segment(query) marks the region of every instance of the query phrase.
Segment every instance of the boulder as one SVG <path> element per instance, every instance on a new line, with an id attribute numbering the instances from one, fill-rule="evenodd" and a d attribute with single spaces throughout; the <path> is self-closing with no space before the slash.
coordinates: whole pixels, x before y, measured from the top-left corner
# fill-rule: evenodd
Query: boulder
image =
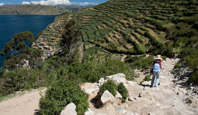
<path id="1" fill-rule="evenodd" d="M 102 94 L 101 98 L 101 102 L 104 104 L 108 102 L 112 102 L 116 99 L 115 98 L 108 90 L 104 90 L 106 91 Z"/>
<path id="2" fill-rule="evenodd" d="M 146 86 L 150 86 L 151 85 L 151 81 L 144 81 L 143 80 L 142 85 Z"/>
<path id="3" fill-rule="evenodd" d="M 86 83 L 82 85 L 81 88 L 87 95 L 88 93 L 88 97 L 89 96 L 96 92 L 96 94 L 99 90 L 99 88 L 97 84 L 98 83 Z"/>
<path id="4" fill-rule="evenodd" d="M 120 98 L 121 100 L 122 96 L 119 92 L 116 92 L 116 93 L 115 97 L 118 98 Z"/>
<path id="5" fill-rule="evenodd" d="M 94 113 L 89 107 L 88 109 L 85 113 L 84 115 L 94 115 Z"/>
<path id="6" fill-rule="evenodd" d="M 110 76 L 106 76 L 107 79 L 112 80 L 117 84 L 122 83 L 126 84 L 127 82 L 126 78 L 124 77 L 126 77 L 125 74 L 121 73 L 117 73 L 119 74 L 115 74 Z"/>
<path id="7" fill-rule="evenodd" d="M 73 103 L 68 104 L 61 112 L 60 115 L 77 115 L 76 109 L 76 105 Z"/>

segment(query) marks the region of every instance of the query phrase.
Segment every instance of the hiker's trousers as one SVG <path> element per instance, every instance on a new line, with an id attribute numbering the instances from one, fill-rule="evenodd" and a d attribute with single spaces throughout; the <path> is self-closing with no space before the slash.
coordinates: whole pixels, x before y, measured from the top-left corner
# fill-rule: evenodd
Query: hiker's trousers
<path id="1" fill-rule="evenodd" d="M 159 78 L 160 72 L 158 71 L 153 71 L 153 75 L 151 83 L 151 87 L 153 87 L 154 84 L 154 87 L 158 87 L 159 82 Z"/>

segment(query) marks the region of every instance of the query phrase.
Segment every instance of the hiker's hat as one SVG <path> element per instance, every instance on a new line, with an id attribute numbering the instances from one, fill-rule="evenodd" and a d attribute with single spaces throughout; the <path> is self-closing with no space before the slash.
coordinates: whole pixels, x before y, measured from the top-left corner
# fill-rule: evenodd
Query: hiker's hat
<path id="1" fill-rule="evenodd" d="M 162 60 L 161 55 L 158 55 L 153 59 L 158 60 Z"/>

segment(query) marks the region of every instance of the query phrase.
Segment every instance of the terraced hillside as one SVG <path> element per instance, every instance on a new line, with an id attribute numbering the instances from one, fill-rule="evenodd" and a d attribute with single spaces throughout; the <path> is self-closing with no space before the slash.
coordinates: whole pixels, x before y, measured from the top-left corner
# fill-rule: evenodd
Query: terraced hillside
<path id="1" fill-rule="evenodd" d="M 172 1 L 168 0 L 110 0 L 110 1 L 95 7 L 79 11 L 76 15 L 78 24 L 77 26 L 80 30 L 82 34 L 83 41 L 89 44 L 94 44 L 107 50 L 111 52 L 120 53 L 135 54 L 139 54 L 152 52 L 159 53 L 167 53 L 167 48 L 170 44 L 170 40 L 174 40 L 175 43 L 179 39 L 178 36 L 181 37 L 186 36 L 191 37 L 197 35 L 198 13 L 198 0 L 176 0 Z M 192 32 L 193 34 L 188 35 Z"/>
<path id="2" fill-rule="evenodd" d="M 51 33 L 52 27 L 49 32 L 47 36 L 45 35 L 49 28 L 49 26 L 40 36 L 37 41 L 37 45 L 38 44 L 44 41 L 47 45 L 43 44 L 43 46 L 41 47 L 48 46 L 52 47 L 56 46 L 54 50 L 50 51 L 49 55 L 53 55 L 62 45 L 62 51 L 67 51 L 64 53 L 73 58 L 75 56 L 70 56 L 70 54 L 74 55 L 78 52 L 89 51 L 89 49 L 99 49 L 112 54 L 124 54 L 131 55 L 150 54 L 155 55 L 160 54 L 166 56 L 170 56 L 174 53 L 181 57 L 184 64 L 190 67 L 190 71 L 192 71 L 194 76 L 198 76 L 198 51 L 197 53 L 198 45 L 198 0 L 129 0 L 109 0 L 109 1 L 99 5 L 90 8 L 82 9 L 74 13 L 68 15 L 69 14 L 62 15 L 60 20 L 66 20 L 66 22 L 59 24 L 60 27 L 55 28 L 59 37 L 54 36 L 53 31 Z M 44 52 L 48 52 L 50 49 L 44 49 Z M 198 77 L 195 77 L 197 83 L 198 85 Z M 80 53 L 80 54 L 82 58 L 83 53 Z M 57 21 L 55 21 L 54 24 L 55 26 Z M 75 50 L 79 48 L 79 51 Z M 79 41 L 77 46 L 77 41 Z M 61 30 L 61 32 L 57 31 Z"/>

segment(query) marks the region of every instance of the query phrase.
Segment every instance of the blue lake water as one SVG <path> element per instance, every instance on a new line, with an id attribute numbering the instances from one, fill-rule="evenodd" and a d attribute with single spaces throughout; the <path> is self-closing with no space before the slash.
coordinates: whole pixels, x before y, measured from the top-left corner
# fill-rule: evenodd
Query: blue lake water
<path id="1" fill-rule="evenodd" d="M 4 47 L 5 43 L 9 41 L 14 35 L 15 34 L 20 32 L 27 31 L 27 30 L 33 32 L 34 36 L 36 37 L 37 34 L 47 27 L 47 25 L 53 22 L 56 16 L 52 15 L 46 15 L 48 16 L 40 15 L 0 15 L 0 50 Z M 0 68 L 2 65 L 4 57 L 0 56 Z"/>

